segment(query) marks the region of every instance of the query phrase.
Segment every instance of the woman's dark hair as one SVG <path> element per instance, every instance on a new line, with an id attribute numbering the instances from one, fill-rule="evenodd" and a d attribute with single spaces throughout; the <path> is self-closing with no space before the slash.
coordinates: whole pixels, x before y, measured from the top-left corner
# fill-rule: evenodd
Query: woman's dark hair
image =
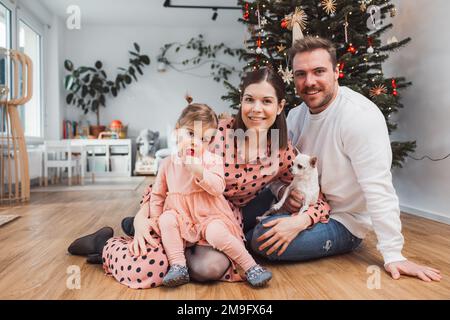
<path id="1" fill-rule="evenodd" d="M 245 90 L 249 85 L 267 82 L 275 89 L 278 105 L 285 97 L 285 86 L 283 81 L 279 74 L 271 68 L 267 67 L 263 67 L 254 71 L 248 72 L 243 77 L 240 88 L 241 96 L 240 98 L 242 103 L 242 101 Z M 283 110 L 276 118 L 274 124 L 268 129 L 268 139 L 270 139 L 270 134 L 272 129 L 279 129 L 279 145 L 280 149 L 286 149 L 288 145 L 288 137 L 286 120 L 286 116 Z M 236 130 L 238 129 L 247 130 L 242 118 L 242 107 L 240 107 L 239 112 L 235 115 L 235 119 L 233 129 Z"/>

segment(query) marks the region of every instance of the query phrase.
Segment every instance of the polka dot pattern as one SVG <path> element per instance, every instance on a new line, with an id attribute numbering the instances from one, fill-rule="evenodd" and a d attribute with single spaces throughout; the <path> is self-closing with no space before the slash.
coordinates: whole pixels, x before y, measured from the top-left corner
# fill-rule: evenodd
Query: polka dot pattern
<path id="1" fill-rule="evenodd" d="M 168 260 L 162 249 L 162 245 L 159 241 L 159 246 L 154 249 L 148 246 L 147 251 L 147 255 L 138 257 L 133 257 L 128 249 L 128 244 L 133 240 L 130 238 L 116 237 L 108 240 L 103 251 L 103 268 L 107 275 L 113 276 L 118 282 L 132 289 L 143 289 L 156 287 L 162 285 L 162 279 L 168 270 Z M 153 257 L 150 264 L 148 260 L 148 256 Z M 121 250 L 117 251 L 113 248 L 118 248 Z"/>

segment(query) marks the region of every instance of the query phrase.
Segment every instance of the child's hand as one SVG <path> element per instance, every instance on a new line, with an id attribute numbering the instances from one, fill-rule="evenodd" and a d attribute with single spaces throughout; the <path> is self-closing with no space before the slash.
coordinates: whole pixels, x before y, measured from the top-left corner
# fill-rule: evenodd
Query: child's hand
<path id="1" fill-rule="evenodd" d="M 192 156 L 186 156 L 184 164 L 188 171 L 189 171 L 196 177 L 200 180 L 204 179 L 203 178 L 203 172 L 202 159 Z"/>

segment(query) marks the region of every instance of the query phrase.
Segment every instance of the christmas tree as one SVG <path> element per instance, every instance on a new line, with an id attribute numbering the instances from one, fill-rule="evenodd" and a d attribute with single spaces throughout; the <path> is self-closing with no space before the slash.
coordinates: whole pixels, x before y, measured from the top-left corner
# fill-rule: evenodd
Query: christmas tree
<path id="1" fill-rule="evenodd" d="M 319 36 L 330 40 L 336 45 L 340 74 L 339 84 L 350 88 L 364 95 L 377 105 L 385 117 L 389 132 L 393 132 L 397 126 L 391 119 L 391 115 L 403 107 L 400 101 L 399 90 L 412 84 L 402 77 L 386 78 L 383 73 L 382 65 L 389 57 L 388 53 L 405 46 L 411 39 L 409 38 L 399 41 L 393 37 L 384 45 L 380 39 L 381 34 L 391 29 L 394 25 L 385 23 L 388 16 L 394 17 L 397 13 L 396 7 L 389 1 L 383 0 L 259 0 L 252 2 L 239 0 L 238 4 L 242 7 L 242 16 L 239 20 L 248 26 L 249 37 L 244 43 L 245 49 L 240 56 L 246 63 L 245 71 L 269 65 L 280 72 L 286 84 L 287 94 L 286 112 L 302 102 L 295 94 L 291 64 L 288 60 L 288 50 L 292 45 L 293 33 L 300 32 L 304 35 Z M 391 144 L 393 153 L 393 166 L 401 167 L 406 156 L 415 149 L 415 141 L 399 142 L 394 140 Z M 225 80 L 223 81 L 229 93 L 222 98 L 231 102 L 231 107 L 237 110 L 240 100 L 240 93 L 237 87 Z"/>

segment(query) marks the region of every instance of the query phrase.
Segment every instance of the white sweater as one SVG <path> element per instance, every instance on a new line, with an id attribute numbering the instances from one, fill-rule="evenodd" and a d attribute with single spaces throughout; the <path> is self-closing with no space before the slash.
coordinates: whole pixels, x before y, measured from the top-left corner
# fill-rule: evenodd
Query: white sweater
<path id="1" fill-rule="evenodd" d="M 331 217 L 344 225 L 353 234 L 363 240 L 369 230 L 374 229 L 378 240 L 377 248 L 383 256 L 385 264 L 396 261 L 406 260 L 401 253 L 404 241 L 401 230 L 400 212 L 398 198 L 392 183 L 391 169 L 392 153 L 386 122 L 383 115 L 376 105 L 362 95 L 346 87 L 339 87 L 338 95 L 331 105 L 324 111 L 318 114 L 310 114 L 309 109 L 303 104 L 291 110 L 287 119 L 289 138 L 302 153 L 318 157 L 319 182 L 331 208 Z M 280 184 L 272 184 L 271 189 L 277 195 Z"/>

